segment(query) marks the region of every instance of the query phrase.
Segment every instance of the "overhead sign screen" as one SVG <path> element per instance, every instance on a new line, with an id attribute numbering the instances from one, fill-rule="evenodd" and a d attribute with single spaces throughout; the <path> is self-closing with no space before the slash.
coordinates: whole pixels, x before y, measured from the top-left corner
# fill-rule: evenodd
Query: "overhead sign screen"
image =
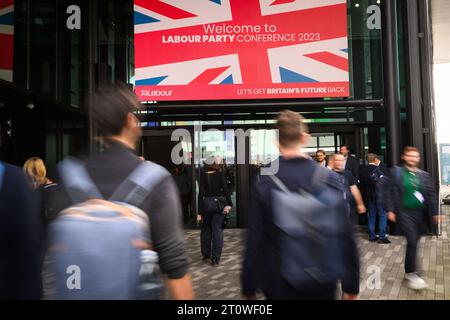
<path id="1" fill-rule="evenodd" d="M 134 12 L 135 34 L 135 78 L 136 92 L 140 99 L 148 101 L 269 99 L 343 97 L 349 96 L 349 80 L 346 0 L 135 0 Z"/>

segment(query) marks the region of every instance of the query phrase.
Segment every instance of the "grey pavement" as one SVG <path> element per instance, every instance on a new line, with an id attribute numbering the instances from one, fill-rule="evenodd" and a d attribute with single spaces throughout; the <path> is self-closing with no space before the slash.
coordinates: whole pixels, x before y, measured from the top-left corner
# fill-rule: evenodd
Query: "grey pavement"
<path id="1" fill-rule="evenodd" d="M 390 236 L 391 244 L 381 244 L 369 242 L 365 230 L 361 228 L 357 233 L 361 264 L 361 275 L 360 298 L 367 300 L 381 299 L 386 300 L 437 300 L 450 299 L 450 245 L 448 237 L 450 233 L 449 208 L 443 209 L 447 218 L 443 224 L 441 236 L 425 236 L 421 239 L 418 259 L 423 271 L 423 275 L 429 285 L 429 290 L 419 292 L 408 289 L 404 280 L 404 261 L 406 241 L 403 236 Z M 215 299 L 236 300 L 241 298 L 240 291 L 240 279 L 242 256 L 244 245 L 243 237 L 246 231 L 239 229 L 226 229 L 224 233 L 224 248 L 220 265 L 213 267 L 201 260 L 199 230 L 185 230 L 187 248 L 191 264 L 191 271 L 193 278 L 193 283 L 197 299 Z M 379 286 L 375 280 L 380 279 Z"/>

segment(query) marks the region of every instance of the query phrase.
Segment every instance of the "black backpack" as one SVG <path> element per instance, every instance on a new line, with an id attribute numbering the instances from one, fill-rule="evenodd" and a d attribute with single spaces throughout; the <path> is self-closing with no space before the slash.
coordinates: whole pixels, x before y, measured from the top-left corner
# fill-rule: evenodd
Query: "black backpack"
<path id="1" fill-rule="evenodd" d="M 303 188 L 293 191 L 288 189 L 277 176 L 270 176 L 278 188 L 272 190 L 272 207 L 273 221 L 278 230 L 277 239 L 279 247 L 281 265 L 280 270 L 283 277 L 292 287 L 300 291 L 310 288 L 316 289 L 321 286 L 334 285 L 341 277 L 345 271 L 342 255 L 344 250 L 340 244 L 343 233 L 347 230 L 344 224 L 348 223 L 343 190 L 329 185 L 330 177 L 334 173 L 317 165 L 313 177 L 312 193 Z"/>
<path id="2" fill-rule="evenodd" d="M 388 179 L 387 175 L 385 175 L 378 165 L 369 175 L 370 185 L 373 194 L 375 194 L 378 198 L 382 198 L 383 189 L 386 185 L 386 183 Z"/>

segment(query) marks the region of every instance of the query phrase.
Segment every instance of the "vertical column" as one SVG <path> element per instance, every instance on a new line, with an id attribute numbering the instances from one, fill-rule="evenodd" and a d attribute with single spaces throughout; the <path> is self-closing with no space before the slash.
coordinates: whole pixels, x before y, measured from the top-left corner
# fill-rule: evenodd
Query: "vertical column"
<path id="1" fill-rule="evenodd" d="M 26 51 L 27 49 L 26 56 L 26 90 L 30 90 L 31 85 L 30 80 L 31 82 L 31 4 L 30 0 L 27 0 L 26 7 L 27 7 L 26 12 L 26 43 Z"/>
<path id="2" fill-rule="evenodd" d="M 396 34 L 397 36 L 395 12 L 395 0 L 382 1 L 382 36 L 384 88 L 384 102 L 386 118 L 387 144 L 387 164 L 390 166 L 398 165 L 400 159 L 401 137 L 400 132 L 401 125 L 400 121 L 399 98 L 398 86 L 397 59 Z"/>
<path id="3" fill-rule="evenodd" d="M 422 81 L 423 125 L 422 134 L 423 132 L 423 146 L 424 158 L 423 156 L 424 167 L 431 175 L 435 182 L 435 186 L 439 187 L 438 151 L 436 138 L 434 97 L 433 72 L 433 55 L 432 50 L 433 44 L 431 18 L 431 10 L 430 6 L 432 2 L 428 0 L 418 1 L 419 30 L 421 37 L 419 41 L 421 56 L 420 66 L 422 75 L 421 79 Z"/>
<path id="4" fill-rule="evenodd" d="M 419 32 L 419 26 L 418 7 L 417 0 L 407 0 L 406 6 L 407 16 L 407 56 L 408 80 L 408 118 L 411 128 L 411 136 L 409 140 L 413 146 L 417 147 L 423 155 L 424 150 L 423 131 L 422 95 L 420 61 L 419 37 L 423 36 Z"/>
<path id="5" fill-rule="evenodd" d="M 90 116 L 90 110 L 88 109 L 92 105 L 91 101 L 92 97 L 91 93 L 95 90 L 96 84 L 96 68 L 98 59 L 97 58 L 98 31 L 97 26 L 97 9 L 98 1 L 86 1 L 85 6 L 87 13 L 81 19 L 86 19 L 87 23 L 85 25 L 83 33 L 87 55 L 86 56 L 87 61 L 84 62 L 85 68 L 84 72 L 85 78 L 84 84 L 85 92 L 90 93 L 86 95 L 84 106 L 85 104 L 85 109 L 88 114 L 89 138 L 90 152 L 97 150 L 97 143 L 94 138 L 96 134 L 92 119 Z"/>

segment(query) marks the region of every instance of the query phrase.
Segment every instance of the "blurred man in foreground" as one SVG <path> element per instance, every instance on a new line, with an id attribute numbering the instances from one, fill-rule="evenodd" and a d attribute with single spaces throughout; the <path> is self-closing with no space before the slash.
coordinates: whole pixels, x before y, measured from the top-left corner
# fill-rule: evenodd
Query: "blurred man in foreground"
<path id="1" fill-rule="evenodd" d="M 268 299 L 335 299 L 337 281 L 342 281 L 343 299 L 356 299 L 359 292 L 359 258 L 352 226 L 346 217 L 347 213 L 343 186 L 339 181 L 336 174 L 320 166 L 300 150 L 307 143 L 309 136 L 302 117 L 297 113 L 290 111 L 284 111 L 277 117 L 277 126 L 279 133 L 279 147 L 281 156 L 278 160 L 279 170 L 271 175 L 263 175 L 260 182 L 255 186 L 249 215 L 247 241 L 242 277 L 243 295 L 249 299 L 255 298 L 256 293 L 261 290 Z"/>
<path id="2" fill-rule="evenodd" d="M 135 229 L 147 227 L 150 220 L 150 230 L 143 230 L 150 234 L 151 249 L 157 253 L 161 270 L 168 276 L 167 284 L 172 297 L 176 299 L 193 299 L 193 294 L 182 230 L 182 215 L 179 195 L 173 179 L 168 171 L 157 165 L 149 162 L 143 162 L 136 154 L 136 145 L 142 133 L 135 111 L 140 110 L 140 104 L 132 92 L 124 85 L 115 86 L 111 85 L 100 88 L 93 97 L 90 116 L 104 142 L 104 150 L 89 156 L 79 164 L 74 165 L 72 160 L 70 168 L 75 168 L 80 174 L 62 170 L 62 185 L 58 200 L 67 199 L 60 206 L 61 210 L 77 204 L 76 196 L 84 196 L 83 192 L 95 202 L 86 202 L 91 209 L 93 204 L 99 207 L 112 206 L 110 202 L 121 202 L 112 208 L 110 213 L 102 212 L 97 216 L 82 217 L 84 207 L 71 211 L 79 211 L 77 220 L 84 220 L 75 226 L 83 229 L 70 231 L 67 225 L 75 220 L 69 220 L 70 216 L 66 219 L 54 224 L 55 234 L 63 240 L 77 244 L 78 256 L 84 262 L 88 270 L 81 270 L 81 275 L 95 274 L 106 278 L 109 271 L 111 280 L 100 283 L 94 288 L 101 294 L 100 299 L 116 299 L 126 299 L 136 297 L 132 292 L 122 292 L 118 290 L 106 290 L 117 284 L 119 275 L 125 284 L 135 282 L 136 270 L 139 271 L 139 261 L 133 261 L 138 249 L 150 249 L 146 239 L 127 239 L 127 231 L 131 236 L 133 229 L 128 228 L 138 221 L 133 208 L 122 206 L 121 203 L 134 205 L 148 216 L 145 223 L 139 222 Z M 105 222 L 104 233 L 99 235 L 85 230 L 96 230 L 97 225 L 89 223 L 93 221 Z M 109 251 L 105 252 L 101 248 L 109 248 L 107 243 L 125 238 Z M 102 270 L 89 270 L 103 261 L 117 261 L 103 266 Z M 98 298 L 88 292 L 83 296 L 77 296 L 74 289 L 73 298 Z M 129 276 L 114 271 L 118 268 L 125 273 L 133 266 L 133 273 Z M 79 194 L 68 192 L 80 185 L 80 180 L 87 187 L 75 189 Z M 113 212 L 123 214 L 123 218 L 114 220 Z M 105 217 L 112 221 L 117 221 L 115 234 L 114 228 Z M 122 259 L 125 250 L 130 250 L 130 257 Z M 85 234 L 84 239 L 72 236 L 82 232 Z M 154 174 L 139 170 L 146 167 L 150 170 L 154 170 Z M 67 298 L 71 298 L 72 292 L 67 292 Z M 86 193 L 93 191 L 96 197 Z M 92 281 L 98 281 L 98 277 L 94 276 Z M 142 177 L 149 175 L 143 182 Z"/>
<path id="3" fill-rule="evenodd" d="M 0 162 L 0 300 L 20 300 L 41 299 L 41 238 L 40 221 L 38 213 L 38 205 L 34 200 L 31 189 L 25 176 L 20 168 Z"/>

